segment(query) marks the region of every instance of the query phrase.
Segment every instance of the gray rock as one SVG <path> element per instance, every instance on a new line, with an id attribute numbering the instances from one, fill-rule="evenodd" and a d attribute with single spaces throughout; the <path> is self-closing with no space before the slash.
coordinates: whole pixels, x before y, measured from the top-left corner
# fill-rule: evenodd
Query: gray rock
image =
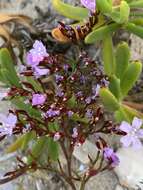
<path id="1" fill-rule="evenodd" d="M 115 171 L 117 175 L 119 178 L 121 184 L 129 188 L 139 189 L 138 188 L 139 186 L 142 190 L 143 188 L 143 184 L 141 183 L 143 180 L 143 167 L 142 163 L 143 153 L 143 148 L 139 149 L 140 150 L 135 150 L 132 148 L 122 148 L 118 150 L 117 154 L 120 160 L 120 164 L 115 168 Z"/>

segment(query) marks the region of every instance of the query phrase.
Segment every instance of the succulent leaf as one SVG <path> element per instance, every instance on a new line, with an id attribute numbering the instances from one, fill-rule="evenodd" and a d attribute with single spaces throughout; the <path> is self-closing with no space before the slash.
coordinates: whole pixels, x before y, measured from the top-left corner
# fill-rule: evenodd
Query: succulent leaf
<path id="1" fill-rule="evenodd" d="M 62 15 L 69 18 L 76 20 L 82 21 L 84 19 L 88 17 L 88 10 L 86 8 L 76 7 L 73 6 L 65 3 L 60 0 L 52 0 L 53 7 Z"/>
<path id="2" fill-rule="evenodd" d="M 112 35 L 112 33 L 116 31 L 116 30 L 121 26 L 115 23 L 105 26 L 103 26 L 97 29 L 93 30 L 90 34 L 86 36 L 85 41 L 85 43 L 90 44 L 95 43 L 97 41 L 104 40 L 104 37 L 105 39 L 107 35 Z"/>
<path id="3" fill-rule="evenodd" d="M 111 111 L 115 111 L 119 109 L 120 107 L 120 105 L 118 101 L 114 95 L 106 88 L 102 88 L 100 91 L 100 96 L 103 102 L 103 103 L 105 106 L 106 107 Z"/>
<path id="4" fill-rule="evenodd" d="M 103 41 L 103 46 L 102 51 L 103 61 L 105 74 L 107 74 L 108 76 L 112 76 L 110 75 L 114 74 L 115 70 L 115 59 L 113 47 L 112 38 L 110 35 L 106 35 L 106 36 Z"/>
<path id="5" fill-rule="evenodd" d="M 121 83 L 121 87 L 122 95 L 125 96 L 133 86 L 139 77 L 141 73 L 142 69 L 142 65 L 141 62 L 137 61 L 135 62 L 134 62 L 128 65 L 128 67 L 125 72 L 123 77 L 122 78 Z"/>
<path id="6" fill-rule="evenodd" d="M 116 61 L 115 60 L 116 65 L 115 70 L 116 70 L 115 72 L 117 77 L 121 79 L 122 79 L 123 76 L 128 66 L 130 57 L 130 50 L 127 43 L 125 42 L 121 42 L 123 43 L 118 44 L 115 55 Z"/>

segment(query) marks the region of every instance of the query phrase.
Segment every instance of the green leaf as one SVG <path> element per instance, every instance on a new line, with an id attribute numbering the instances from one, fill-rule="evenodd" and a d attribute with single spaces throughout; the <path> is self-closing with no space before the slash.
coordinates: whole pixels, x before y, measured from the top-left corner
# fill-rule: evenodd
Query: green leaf
<path id="1" fill-rule="evenodd" d="M 107 35 L 112 35 L 112 33 L 116 31 L 116 30 L 121 26 L 115 23 L 112 23 L 112 24 L 104 26 L 101 27 L 97 29 L 92 31 L 89 35 L 87 35 L 85 39 L 85 43 L 90 44 L 95 43 L 97 41 L 103 40 L 105 39 Z"/>
<path id="2" fill-rule="evenodd" d="M 19 84 L 20 80 L 17 75 L 16 70 L 15 70 L 13 61 L 9 52 L 8 49 L 4 48 L 3 48 L 1 49 L 0 50 L 0 67 L 6 70 L 8 74 L 7 77 L 11 85 L 15 85 L 17 87 L 21 87 L 20 82 Z"/>
<path id="3" fill-rule="evenodd" d="M 107 74 L 108 76 L 112 76 L 110 75 L 114 74 L 115 70 L 115 58 L 113 48 L 112 37 L 110 35 L 106 35 L 105 39 L 103 41 L 103 46 L 102 51 L 103 61 L 105 74 Z"/>
<path id="4" fill-rule="evenodd" d="M 125 96 L 133 86 L 139 77 L 142 71 L 142 63 L 141 63 L 138 61 L 131 63 L 126 70 L 126 72 L 125 72 L 123 77 L 121 81 L 121 87 L 122 95 Z"/>
<path id="5" fill-rule="evenodd" d="M 17 151 L 19 149 L 25 150 L 25 149 L 27 146 L 29 142 L 30 141 L 36 137 L 35 134 L 35 132 L 31 131 L 33 132 L 29 132 L 27 133 L 22 135 L 16 139 L 16 141 L 9 146 L 8 147 L 6 150 L 6 153 L 11 153 Z"/>
<path id="6" fill-rule="evenodd" d="M 138 25 L 143 26 L 143 18 L 135 18 L 131 19 L 131 22 L 135 24 L 136 25 Z"/>
<path id="7" fill-rule="evenodd" d="M 51 122 L 48 124 L 48 128 L 50 132 L 54 132 L 58 131 L 59 127 L 58 123 L 55 121 L 56 122 Z"/>
<path id="8" fill-rule="evenodd" d="M 32 140 L 36 138 L 36 133 L 33 131 L 29 132 L 26 133 L 24 138 L 23 141 L 21 149 L 24 150 L 26 150 L 27 146 L 28 148 L 28 143 Z"/>
<path id="9" fill-rule="evenodd" d="M 32 84 L 32 85 L 36 91 L 40 92 L 44 92 L 43 91 L 41 84 L 36 80 L 35 81 L 33 77 L 27 77 L 27 81 L 31 84 Z"/>
<path id="10" fill-rule="evenodd" d="M 115 114 L 114 115 L 117 122 L 121 122 L 124 121 L 130 122 L 130 119 L 128 118 L 128 114 L 127 114 L 122 106 L 121 106 L 119 110 L 115 111 Z"/>
<path id="11" fill-rule="evenodd" d="M 124 1 L 121 1 L 120 10 L 120 22 L 118 23 L 126 23 L 128 20 L 130 12 L 130 9 L 128 3 Z"/>
<path id="12" fill-rule="evenodd" d="M 143 38 L 143 27 L 141 26 L 136 25 L 133 23 L 130 22 L 126 25 L 126 29 L 130 32 L 140 37 L 141 38 Z"/>
<path id="13" fill-rule="evenodd" d="M 117 77 L 121 79 L 122 79 L 123 76 L 128 66 L 130 57 L 130 50 L 127 43 L 125 42 L 120 43 L 117 47 L 116 54 L 115 53 L 116 62 L 115 60 L 116 66 L 116 72 L 115 72 Z"/>
<path id="14" fill-rule="evenodd" d="M 8 147 L 6 150 L 6 153 L 11 153 L 16 151 L 22 147 L 23 141 L 25 137 L 25 134 L 17 138 L 17 140 L 9 146 Z"/>
<path id="15" fill-rule="evenodd" d="M 10 81 L 8 80 L 9 72 L 5 69 L 0 69 L 0 81 L 7 85 L 7 86 L 11 87 Z"/>
<path id="16" fill-rule="evenodd" d="M 53 141 L 53 139 L 52 138 L 48 138 L 48 148 L 47 146 L 48 150 L 48 153 L 51 160 L 56 161 L 57 161 L 57 160 L 59 156 L 59 144 L 57 142 Z"/>
<path id="17" fill-rule="evenodd" d="M 98 9 L 103 13 L 111 13 L 112 11 L 112 6 L 111 2 L 108 1 L 110 0 L 96 0 L 96 4 Z"/>
<path id="18" fill-rule="evenodd" d="M 113 19 L 111 20 L 113 20 L 117 23 L 122 24 L 127 22 L 129 18 L 130 12 L 130 8 L 127 2 L 125 1 L 121 1 L 120 7 L 120 11 L 118 11 L 116 7 L 115 7 L 111 13 L 107 15 Z"/>
<path id="19" fill-rule="evenodd" d="M 88 12 L 89 12 L 86 8 L 76 7 L 73 6 L 65 3 L 60 0 L 52 0 L 52 3 L 55 9 L 56 10 L 62 15 L 71 19 L 77 20 L 81 21 L 88 17 Z"/>
<path id="20" fill-rule="evenodd" d="M 128 106 L 124 105 L 123 106 L 123 107 L 126 113 L 127 113 L 130 120 L 131 122 L 135 116 L 139 118 L 143 118 L 143 114 L 132 108 Z"/>
<path id="21" fill-rule="evenodd" d="M 113 75 L 110 80 L 109 88 L 113 95 L 119 100 L 121 96 L 121 92 L 119 91 L 121 91 L 120 86 L 120 79 L 119 79 L 114 75 Z"/>
<path id="22" fill-rule="evenodd" d="M 73 93 L 72 97 L 68 100 L 68 106 L 71 108 L 75 108 L 73 107 L 77 106 L 77 103 L 75 95 Z"/>
<path id="23" fill-rule="evenodd" d="M 24 98 L 20 97 L 22 98 L 16 97 L 18 98 L 15 98 L 11 100 L 13 104 L 15 104 L 19 109 L 24 110 L 27 112 L 28 112 L 28 114 L 32 117 L 37 118 L 35 119 L 40 119 L 41 117 L 41 113 L 37 110 L 35 109 L 29 104 L 24 103 Z"/>
<path id="24" fill-rule="evenodd" d="M 143 0 L 137 0 L 135 1 L 129 2 L 129 6 L 132 8 L 139 8 L 143 7 Z"/>
<path id="25" fill-rule="evenodd" d="M 111 111 L 115 111 L 119 109 L 120 107 L 120 105 L 118 101 L 114 95 L 106 88 L 102 88 L 100 91 L 100 96 L 103 102 L 103 103 L 105 106 L 106 107 Z"/>
<path id="26" fill-rule="evenodd" d="M 89 121 L 87 118 L 83 117 L 82 118 L 77 114 L 73 114 L 71 118 L 71 120 L 76 121 L 87 124 Z"/>
<path id="27" fill-rule="evenodd" d="M 136 110 L 125 105 L 120 106 L 122 107 L 122 111 L 121 109 L 115 112 L 115 117 L 117 122 L 127 121 L 128 122 L 132 122 L 132 121 L 135 116 L 139 118 L 143 118 L 143 114 L 137 111 Z"/>
<path id="28" fill-rule="evenodd" d="M 37 140 L 35 144 L 33 146 L 31 151 L 31 155 L 28 155 L 27 159 L 27 163 L 30 164 L 34 161 L 38 161 L 40 158 L 40 157 L 43 153 L 44 147 L 46 143 L 47 145 L 48 139 L 48 137 L 44 136 L 42 137 L 41 137 L 38 139 Z"/>

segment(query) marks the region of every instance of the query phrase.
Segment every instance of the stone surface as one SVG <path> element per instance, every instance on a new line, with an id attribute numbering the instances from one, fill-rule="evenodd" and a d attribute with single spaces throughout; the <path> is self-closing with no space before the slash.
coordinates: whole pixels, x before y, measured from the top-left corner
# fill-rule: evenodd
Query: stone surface
<path id="1" fill-rule="evenodd" d="M 120 160 L 120 162 L 119 166 L 116 167 L 115 170 L 116 173 L 119 178 L 121 184 L 127 187 L 137 189 L 140 187 L 142 190 L 143 188 L 143 184 L 140 182 L 143 182 L 143 167 L 142 163 L 143 157 L 143 148 L 138 150 L 134 150 L 133 148 L 122 148 L 117 151 L 117 154 Z"/>
<path id="2" fill-rule="evenodd" d="M 116 190 L 124 190 L 122 186 L 121 185 L 117 185 L 115 189 Z"/>
<path id="3" fill-rule="evenodd" d="M 90 141 L 86 140 L 84 144 L 80 146 L 76 146 L 74 150 L 74 153 L 73 154 L 77 160 L 78 159 L 81 163 L 86 164 L 90 163 L 89 162 L 88 154 L 89 156 L 90 154 L 90 157 L 94 159 L 95 158 L 97 154 L 97 150 L 96 146 L 92 143 Z"/>
<path id="4" fill-rule="evenodd" d="M 118 180 L 115 175 L 112 171 L 106 171 L 92 178 L 87 185 L 85 190 L 115 190 L 115 188 L 118 182 Z"/>

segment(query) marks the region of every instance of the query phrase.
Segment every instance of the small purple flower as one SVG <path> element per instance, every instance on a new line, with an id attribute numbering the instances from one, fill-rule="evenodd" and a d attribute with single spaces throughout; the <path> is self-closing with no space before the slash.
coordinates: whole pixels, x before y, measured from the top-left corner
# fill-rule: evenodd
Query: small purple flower
<path id="1" fill-rule="evenodd" d="M 73 138 L 77 138 L 78 136 L 78 132 L 77 128 L 73 128 L 73 132 L 72 136 Z"/>
<path id="2" fill-rule="evenodd" d="M 17 122 L 17 117 L 13 114 L 11 113 L 7 115 L 1 114 L 0 115 L 0 123 L 2 123 L 2 126 L 0 128 L 0 136 L 7 135 L 11 136 L 13 131 L 13 129 L 15 126 Z"/>
<path id="3" fill-rule="evenodd" d="M 68 64 L 64 64 L 63 69 L 67 72 L 69 68 L 69 65 Z"/>
<path id="4" fill-rule="evenodd" d="M 46 99 L 46 95 L 44 94 L 33 94 L 32 99 L 32 104 L 33 106 L 42 105 L 45 103 Z"/>
<path id="5" fill-rule="evenodd" d="M 109 86 L 109 81 L 105 79 L 102 79 L 102 82 L 106 88 L 107 87 Z"/>
<path id="6" fill-rule="evenodd" d="M 56 83 L 57 83 L 61 82 L 64 78 L 62 75 L 57 74 L 55 75 Z"/>
<path id="7" fill-rule="evenodd" d="M 33 67 L 37 66 L 40 62 L 41 61 L 45 58 L 43 57 L 47 57 L 48 55 L 48 54 L 45 47 L 41 41 L 36 40 L 34 44 L 33 43 L 33 48 L 28 52 L 27 57 L 27 64 L 31 66 L 32 67 Z"/>
<path id="8" fill-rule="evenodd" d="M 90 104 L 92 100 L 92 96 L 91 98 L 90 96 L 86 98 L 85 101 L 87 104 Z"/>
<path id="9" fill-rule="evenodd" d="M 36 75 L 36 78 L 39 78 L 44 75 L 49 75 L 50 74 L 50 70 L 48 69 L 44 69 L 40 68 L 37 66 L 33 68 L 34 74 L 35 77 Z"/>
<path id="10" fill-rule="evenodd" d="M 68 116 L 69 118 L 73 116 L 74 112 L 70 110 L 68 112 Z"/>
<path id="11" fill-rule="evenodd" d="M 64 93 L 60 87 L 59 86 L 56 90 L 56 96 L 61 97 L 65 96 L 64 95 Z"/>
<path id="12" fill-rule="evenodd" d="M 88 9 L 93 12 L 95 12 L 96 5 L 96 1 L 95 3 L 96 0 L 81 0 L 81 4 Z"/>
<path id="13" fill-rule="evenodd" d="M 126 132 L 127 134 L 120 139 L 120 140 L 124 147 L 128 147 L 131 146 L 135 149 L 138 149 L 142 147 L 142 145 L 140 139 L 141 138 L 143 138 L 143 129 L 140 129 L 143 123 L 143 120 L 140 119 L 136 117 L 135 116 L 132 122 L 132 125 L 131 125 L 125 121 L 122 122 L 119 128 L 122 131 Z"/>
<path id="14" fill-rule="evenodd" d="M 60 111 L 56 109 L 52 108 L 50 108 L 46 113 L 46 117 L 51 118 L 52 117 L 59 116 L 60 115 Z"/>
<path id="15" fill-rule="evenodd" d="M 76 96 L 79 98 L 83 96 L 83 92 L 82 91 L 78 91 L 80 92 L 77 92 Z"/>
<path id="16" fill-rule="evenodd" d="M 93 115 L 93 111 L 90 109 L 88 109 L 85 114 L 86 117 L 90 119 L 91 119 Z"/>
<path id="17" fill-rule="evenodd" d="M 61 134 L 58 132 L 57 131 L 54 135 L 54 141 L 58 141 L 61 137 Z"/>
<path id="18" fill-rule="evenodd" d="M 86 82 L 86 78 L 83 74 L 80 78 L 80 82 L 83 84 L 87 83 Z"/>
<path id="19" fill-rule="evenodd" d="M 115 153 L 112 148 L 106 147 L 105 149 L 104 147 L 103 154 L 104 154 L 104 158 L 110 162 L 111 162 L 111 166 L 114 167 L 118 165 L 119 163 L 119 159 Z"/>
<path id="20" fill-rule="evenodd" d="M 96 86 L 95 84 L 92 88 L 92 92 L 93 94 L 92 99 L 95 99 L 99 94 L 99 90 L 100 92 L 101 87 L 98 83 Z"/>

